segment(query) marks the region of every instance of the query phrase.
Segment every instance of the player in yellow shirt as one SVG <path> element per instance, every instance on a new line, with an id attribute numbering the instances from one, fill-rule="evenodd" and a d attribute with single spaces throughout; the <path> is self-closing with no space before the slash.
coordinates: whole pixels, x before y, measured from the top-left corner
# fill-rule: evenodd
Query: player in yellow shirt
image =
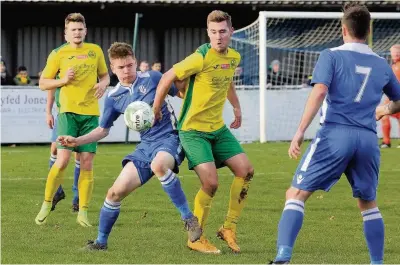
<path id="1" fill-rule="evenodd" d="M 225 125 L 223 119 L 223 107 L 227 98 L 232 105 L 236 117 L 230 127 L 235 129 L 241 127 L 241 109 L 233 82 L 234 71 L 240 62 L 240 53 L 228 47 L 233 31 L 231 18 L 227 13 L 215 10 L 209 14 L 207 20 L 207 29 L 210 43 L 202 45 L 194 53 L 175 65 L 168 72 L 164 74 L 158 86 L 156 96 L 153 107 L 157 122 L 161 115 L 160 111 L 161 105 L 168 93 L 168 89 L 175 80 L 183 80 L 188 78 L 185 94 L 178 125 L 180 140 L 188 160 L 190 169 L 194 169 L 200 179 L 202 186 L 195 198 L 194 213 L 198 219 L 203 230 L 209 213 L 212 200 L 218 187 L 218 181 L 217 168 L 228 166 L 235 176 L 230 191 L 230 199 L 228 212 L 223 226 L 217 231 L 217 236 L 226 242 L 233 252 L 241 252 L 236 240 L 236 224 L 246 201 L 249 185 L 254 173 L 254 169 L 239 143 Z M 199 252 L 217 254 L 221 251 L 210 243 L 203 235 L 200 240 L 193 242 L 188 241 L 188 247 Z"/>
<path id="2" fill-rule="evenodd" d="M 60 87 L 59 106 L 57 135 L 70 135 L 77 137 L 88 133 L 98 127 L 99 111 L 98 99 L 103 95 L 109 83 L 109 76 L 103 52 L 98 45 L 84 42 L 87 31 L 84 17 L 78 13 L 72 13 L 65 18 L 65 32 L 67 43 L 52 51 L 47 60 L 47 64 L 39 80 L 39 87 L 43 90 L 52 90 Z M 69 148 L 58 145 L 58 152 L 56 161 L 49 171 L 45 192 L 45 198 L 40 211 L 35 219 L 36 224 L 40 225 L 45 223 L 50 212 L 54 195 L 59 185 L 63 182 L 64 172 L 68 164 L 72 150 L 80 154 L 80 172 L 78 185 L 79 197 L 79 210 L 77 220 L 79 224 L 85 227 L 91 226 L 88 220 L 87 213 L 88 205 L 92 195 L 93 187 L 93 160 L 97 147 L 97 143 L 93 143 L 74 148 Z"/>

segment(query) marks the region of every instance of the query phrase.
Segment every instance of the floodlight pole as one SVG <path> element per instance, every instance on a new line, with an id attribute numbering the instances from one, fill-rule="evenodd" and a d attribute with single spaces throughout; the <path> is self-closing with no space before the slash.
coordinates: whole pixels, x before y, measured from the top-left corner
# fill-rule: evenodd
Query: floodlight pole
<path id="1" fill-rule="evenodd" d="M 134 54 L 136 55 L 136 47 L 138 34 L 139 26 L 139 19 L 144 15 L 140 13 L 135 13 L 135 22 L 134 26 L 133 41 L 132 46 Z M 125 144 L 128 144 L 129 142 L 129 128 L 127 127 L 126 126 Z"/>

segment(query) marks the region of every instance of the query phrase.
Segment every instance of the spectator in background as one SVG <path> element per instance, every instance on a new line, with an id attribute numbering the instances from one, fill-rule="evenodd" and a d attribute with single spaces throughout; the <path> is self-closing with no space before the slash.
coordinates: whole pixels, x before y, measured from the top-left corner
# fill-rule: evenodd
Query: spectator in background
<path id="1" fill-rule="evenodd" d="M 4 61 L 2 59 L 1 61 L 1 66 L 0 64 L 1 72 L 1 85 L 13 85 L 13 81 L 11 76 L 7 73 L 7 69 Z"/>
<path id="2" fill-rule="evenodd" d="M 286 81 L 283 76 L 280 70 L 280 61 L 278 60 L 273 60 L 271 63 L 269 71 L 267 78 L 267 84 L 274 86 L 281 85 L 285 85 L 286 83 Z"/>
<path id="3" fill-rule="evenodd" d="M 27 68 L 25 66 L 22 66 L 18 67 L 18 72 L 16 76 L 14 78 L 14 83 L 17 85 L 23 86 L 27 85 L 31 85 L 31 80 L 28 74 Z"/>
<path id="4" fill-rule="evenodd" d="M 154 61 L 151 68 L 154 72 L 155 71 L 161 72 L 162 65 L 160 61 Z"/>
<path id="5" fill-rule="evenodd" d="M 243 85 L 243 68 L 241 66 L 237 66 L 235 70 L 233 79 L 235 86 L 238 86 Z"/>
<path id="6" fill-rule="evenodd" d="M 146 61 L 141 61 L 139 67 L 140 72 L 144 73 L 148 71 L 149 71 L 149 63 Z"/>

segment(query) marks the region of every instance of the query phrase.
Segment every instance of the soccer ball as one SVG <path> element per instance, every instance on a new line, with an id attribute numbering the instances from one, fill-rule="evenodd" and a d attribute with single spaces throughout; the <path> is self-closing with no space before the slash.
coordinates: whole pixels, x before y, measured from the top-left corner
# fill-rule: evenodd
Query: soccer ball
<path id="1" fill-rule="evenodd" d="M 131 103 L 127 106 L 127 107 L 124 113 L 124 118 L 126 126 L 131 129 L 140 132 L 148 129 L 152 126 L 154 119 L 154 114 L 152 109 L 150 105 L 145 102 L 141 101 L 136 101 Z"/>

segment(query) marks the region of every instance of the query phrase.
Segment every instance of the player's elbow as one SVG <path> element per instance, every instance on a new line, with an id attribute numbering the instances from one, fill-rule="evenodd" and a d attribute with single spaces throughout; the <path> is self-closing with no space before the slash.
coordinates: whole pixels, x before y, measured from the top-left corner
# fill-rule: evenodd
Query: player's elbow
<path id="1" fill-rule="evenodd" d="M 100 131 L 102 137 L 100 138 L 104 138 L 108 136 L 109 134 L 109 129 L 105 128 L 103 128 L 99 127 Z"/>
<path id="2" fill-rule="evenodd" d="M 46 84 L 43 79 L 40 79 L 39 82 L 38 87 L 39 85 L 39 88 L 43 91 L 48 90 L 48 86 L 47 88 Z"/>
<path id="3" fill-rule="evenodd" d="M 319 99 L 324 99 L 326 96 L 328 92 L 328 87 L 324 84 L 315 84 L 314 88 L 314 92 Z"/>
<path id="4" fill-rule="evenodd" d="M 177 80 L 177 77 L 173 68 L 171 68 L 171 69 L 167 71 L 167 72 L 163 74 L 162 79 L 163 79 L 171 83 L 176 80 Z"/>

